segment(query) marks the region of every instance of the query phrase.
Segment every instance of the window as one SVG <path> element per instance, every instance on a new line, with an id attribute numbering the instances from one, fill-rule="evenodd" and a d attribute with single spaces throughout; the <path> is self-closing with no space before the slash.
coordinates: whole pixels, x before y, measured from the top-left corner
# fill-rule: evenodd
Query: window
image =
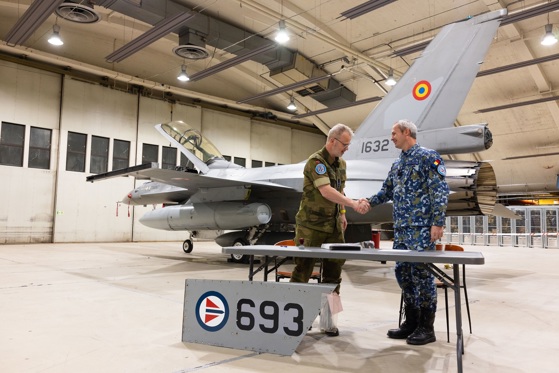
<path id="1" fill-rule="evenodd" d="M 225 155 L 223 155 L 223 158 L 228 161 L 230 162 L 231 160 L 231 156 Z"/>
<path id="2" fill-rule="evenodd" d="M 246 159 L 244 158 L 238 157 L 234 157 L 234 163 L 243 167 L 245 167 L 246 163 Z"/>
<path id="3" fill-rule="evenodd" d="M 129 166 L 130 145 L 130 141 L 118 140 L 115 139 L 113 143 L 113 162 L 112 169 L 115 170 L 126 168 Z"/>
<path id="4" fill-rule="evenodd" d="M 109 138 L 94 136 L 92 135 L 91 149 L 90 172 L 96 174 L 103 173 L 107 172 L 108 168 L 109 144 Z"/>
<path id="5" fill-rule="evenodd" d="M 25 126 L 11 123 L 2 122 L 0 137 L 0 164 L 5 165 L 23 167 L 23 157 L 25 134 Z"/>
<path id="6" fill-rule="evenodd" d="M 176 148 L 168 147 L 164 146 L 162 150 L 162 168 L 165 169 L 175 169 L 176 165 L 177 154 L 177 150 Z"/>
<path id="7" fill-rule="evenodd" d="M 271 162 L 265 162 L 265 167 L 270 167 L 275 166 L 275 163 Z"/>
<path id="8" fill-rule="evenodd" d="M 52 131 L 49 129 L 31 127 L 30 132 L 29 157 L 28 166 L 29 168 L 50 169 L 51 142 L 52 138 Z"/>
<path id="9" fill-rule="evenodd" d="M 143 144 L 142 157 L 142 164 L 154 162 L 158 163 L 158 147 L 157 145 L 147 144 Z"/>
<path id="10" fill-rule="evenodd" d="M 263 163 L 262 161 L 252 160 L 251 167 L 253 168 L 257 168 L 262 167 Z"/>
<path id="11" fill-rule="evenodd" d="M 68 135 L 67 152 L 66 167 L 66 171 L 85 172 L 86 144 L 87 139 L 87 135 L 79 133 L 69 132 Z"/>

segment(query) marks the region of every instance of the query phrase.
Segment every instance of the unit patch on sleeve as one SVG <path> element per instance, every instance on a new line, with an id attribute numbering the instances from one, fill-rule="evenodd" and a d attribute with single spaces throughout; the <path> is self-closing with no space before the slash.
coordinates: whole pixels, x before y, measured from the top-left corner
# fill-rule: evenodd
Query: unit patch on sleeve
<path id="1" fill-rule="evenodd" d="M 315 171 L 318 175 L 322 175 L 326 173 L 327 170 L 325 165 L 321 163 L 318 163 L 315 167 Z"/>

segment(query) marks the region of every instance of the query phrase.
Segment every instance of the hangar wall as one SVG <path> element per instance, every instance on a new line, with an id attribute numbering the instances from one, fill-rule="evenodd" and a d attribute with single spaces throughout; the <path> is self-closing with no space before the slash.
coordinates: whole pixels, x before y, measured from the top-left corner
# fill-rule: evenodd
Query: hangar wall
<path id="1" fill-rule="evenodd" d="M 125 92 L 60 75 L 0 60 L 0 137 L 4 123 L 20 125 L 25 128 L 22 166 L 0 164 L 0 178 L 2 185 L 0 196 L 0 243 L 71 242 L 181 241 L 187 233 L 160 231 L 145 227 L 137 221 L 143 214 L 155 206 L 128 207 L 117 203 L 132 189 L 143 182 L 129 177 L 117 178 L 95 183 L 86 183 L 85 178 L 90 175 L 92 136 L 109 139 L 109 155 L 113 151 L 114 140 L 122 140 L 130 143 L 129 167 L 142 163 L 142 144 L 157 145 L 160 163 L 162 158 L 162 148 L 169 145 L 154 128 L 154 124 L 181 119 L 200 131 L 212 141 L 221 152 L 235 160 L 243 158 L 249 168 L 254 160 L 270 164 L 283 164 L 303 161 L 310 154 L 324 144 L 324 136 L 273 125 L 245 116 L 238 116 L 193 105 L 185 105 L 135 93 Z M 29 133 L 32 127 L 51 130 L 50 165 L 48 169 L 29 168 Z M 87 135 L 84 172 L 66 170 L 69 133 Z M 112 170 L 112 156 L 108 156 L 108 170 Z M 181 154 L 177 152 L 177 165 Z"/>

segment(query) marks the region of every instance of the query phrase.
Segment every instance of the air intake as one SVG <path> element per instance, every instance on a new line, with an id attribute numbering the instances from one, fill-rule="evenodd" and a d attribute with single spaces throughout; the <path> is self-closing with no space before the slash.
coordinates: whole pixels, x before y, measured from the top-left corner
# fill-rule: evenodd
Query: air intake
<path id="1" fill-rule="evenodd" d="M 209 57 L 209 53 L 205 47 L 205 43 L 202 37 L 198 35 L 187 29 L 179 34 L 179 45 L 177 47 L 173 48 L 173 52 L 180 57 L 190 60 L 195 60 L 204 59 Z"/>
<path id="2" fill-rule="evenodd" d="M 65 2 L 61 4 L 55 9 L 55 13 L 60 17 L 66 20 L 71 21 L 76 23 L 87 24 L 95 23 L 99 21 L 100 17 L 98 13 L 93 9 L 91 2 L 87 1 L 88 5 L 80 4 L 72 2 Z"/>

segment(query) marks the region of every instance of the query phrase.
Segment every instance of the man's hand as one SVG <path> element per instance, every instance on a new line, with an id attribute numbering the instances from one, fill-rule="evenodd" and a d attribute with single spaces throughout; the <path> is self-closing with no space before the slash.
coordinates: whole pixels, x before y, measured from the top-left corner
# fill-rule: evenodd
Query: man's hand
<path id="1" fill-rule="evenodd" d="M 444 234 L 444 227 L 442 226 L 432 226 L 431 229 L 431 242 L 434 242 L 442 238 Z"/>
<path id="2" fill-rule="evenodd" d="M 368 200 L 364 198 L 361 198 L 361 199 L 353 201 L 352 208 L 357 212 L 361 214 L 365 214 L 370 210 L 370 206 Z"/>

